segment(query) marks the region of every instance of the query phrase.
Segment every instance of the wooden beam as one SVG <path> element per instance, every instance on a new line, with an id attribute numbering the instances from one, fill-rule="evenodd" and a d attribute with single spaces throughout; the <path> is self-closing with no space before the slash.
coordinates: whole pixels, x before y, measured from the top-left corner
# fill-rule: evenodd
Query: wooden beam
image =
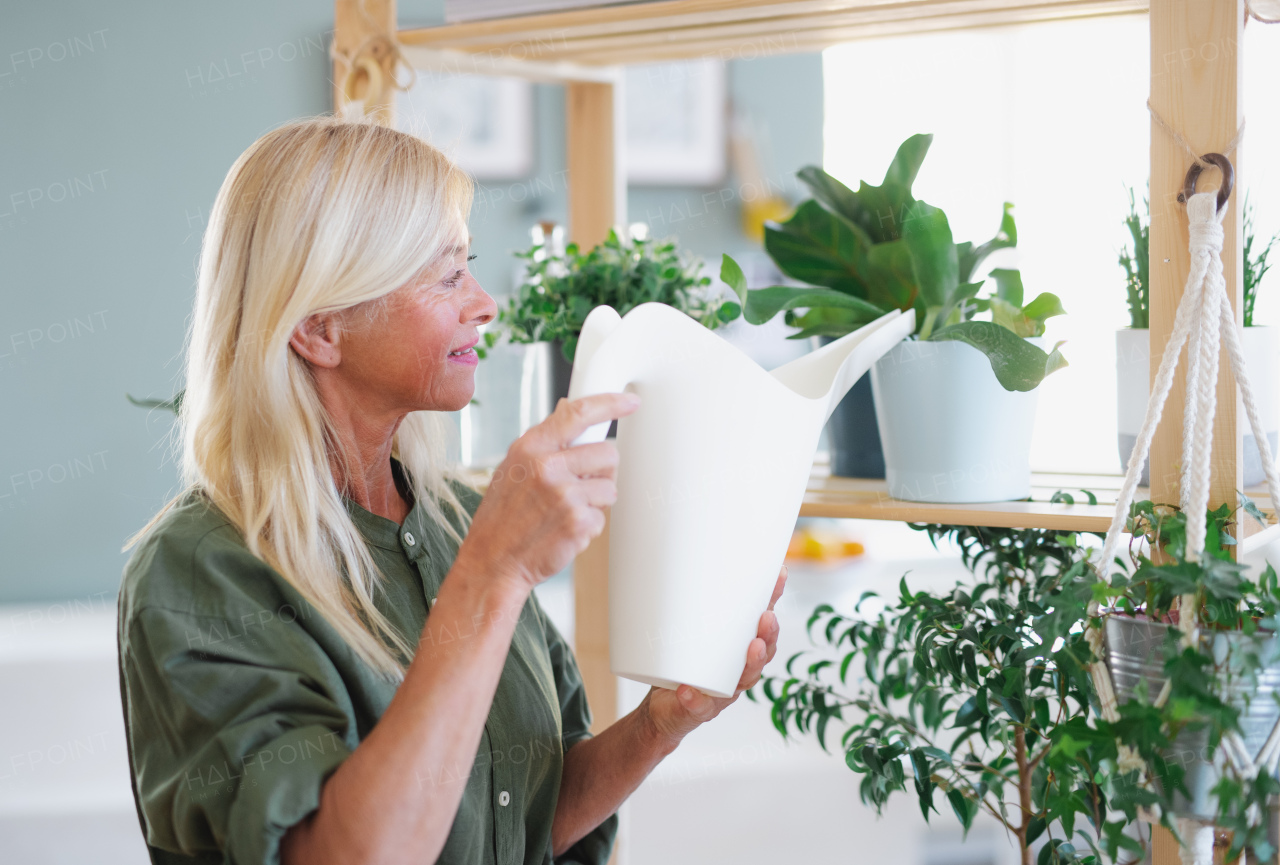
<path id="1" fill-rule="evenodd" d="M 1243 119 L 1241 92 L 1244 0 L 1204 0 L 1192 4 L 1181 0 L 1153 0 L 1150 15 L 1151 41 L 1151 108 L 1201 152 L 1223 152 L 1235 136 Z M 1154 381 L 1189 271 L 1188 233 L 1185 206 L 1176 200 L 1192 161 L 1184 148 L 1153 120 L 1151 126 L 1151 195 L 1150 278 L 1151 373 Z M 1224 351 L 1220 361 L 1213 439 L 1210 508 L 1226 502 L 1236 503 L 1236 492 L 1241 486 L 1241 431 L 1236 418 L 1237 390 Z M 1151 492 L 1154 502 L 1178 503 L 1182 461 L 1182 422 L 1185 399 L 1185 353 L 1151 451 Z M 1241 216 L 1242 160 L 1240 150 L 1230 155 L 1236 169 L 1236 184 L 1224 222 L 1223 260 L 1227 291 L 1240 322 L 1242 310 Z M 1214 189 L 1220 177 L 1216 169 L 1203 172 L 1201 190 Z"/>
<path id="2" fill-rule="evenodd" d="M 360 49 L 370 37 L 396 33 L 396 0 L 335 0 L 335 16 L 334 39 L 335 53 L 349 56 Z M 393 126 L 394 91 L 390 84 L 394 78 L 393 56 L 387 43 L 383 41 L 369 45 L 369 55 L 380 71 L 383 87 L 366 113 L 373 113 L 382 125 Z M 333 69 L 333 105 L 335 114 L 340 114 L 348 100 L 342 88 L 349 72 L 347 64 L 343 60 L 335 58 Z M 370 77 L 367 72 L 358 72 L 353 81 L 352 98 L 369 98 Z"/>
<path id="3" fill-rule="evenodd" d="M 398 38 L 406 44 L 431 45 L 520 60 L 571 60 L 583 63 L 616 64 L 709 56 L 748 57 L 813 50 L 857 38 L 1145 12 L 1146 0 L 896 0 L 667 0 L 524 16 L 402 31 Z"/>

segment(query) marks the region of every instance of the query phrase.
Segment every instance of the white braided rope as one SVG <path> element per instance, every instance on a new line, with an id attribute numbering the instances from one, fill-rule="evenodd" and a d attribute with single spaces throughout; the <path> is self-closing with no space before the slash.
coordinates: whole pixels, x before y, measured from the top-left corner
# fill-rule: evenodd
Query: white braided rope
<path id="1" fill-rule="evenodd" d="M 1194 517 L 1206 513 L 1210 488 L 1213 424 L 1216 408 L 1219 350 L 1225 348 L 1259 450 L 1272 502 L 1280 505 L 1280 481 L 1247 373 L 1239 328 L 1227 294 L 1221 259 L 1224 212 L 1217 211 L 1215 191 L 1192 195 L 1188 201 L 1190 264 L 1188 278 L 1148 401 L 1143 424 L 1131 456 L 1098 564 L 1102 580 L 1109 582 L 1113 562 L 1144 464 L 1169 395 L 1181 350 L 1187 346 L 1187 368 L 1179 506 L 1188 514 L 1186 556 L 1196 562 L 1205 544 L 1206 520 Z M 1264 766 L 1273 774 L 1280 768 L 1280 722 L 1257 755 L 1250 754 L 1242 738 L 1233 732 L 1224 738 L 1224 755 L 1238 770 L 1251 775 Z M 1104 636 L 1101 627 L 1090 627 L 1085 633 L 1097 661 L 1089 667 L 1104 720 L 1118 721 L 1117 695 L 1104 656 Z M 1179 820 L 1180 832 L 1189 843 L 1181 852 L 1186 865 L 1212 863 L 1212 831 L 1191 820 Z M 1193 596 L 1183 597 L 1179 622 L 1184 644 L 1194 644 L 1198 625 Z M 1144 761 L 1125 746 L 1118 755 L 1121 770 L 1142 769 Z M 1098 603 L 1090 602 L 1087 615 L 1096 618 L 1100 612 Z M 1167 697 L 1170 683 L 1166 681 L 1160 696 Z"/>

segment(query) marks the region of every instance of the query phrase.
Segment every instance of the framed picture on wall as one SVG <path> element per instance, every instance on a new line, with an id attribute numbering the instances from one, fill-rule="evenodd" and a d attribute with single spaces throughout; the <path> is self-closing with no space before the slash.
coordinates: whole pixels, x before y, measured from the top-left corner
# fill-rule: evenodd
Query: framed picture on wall
<path id="1" fill-rule="evenodd" d="M 532 83 L 518 78 L 462 74 L 443 74 L 419 69 L 415 83 L 406 91 L 396 91 L 395 115 L 397 128 L 423 138 L 442 150 L 477 180 L 505 180 L 527 177 L 533 167 L 532 102 Z"/>
<path id="2" fill-rule="evenodd" d="M 720 183 L 726 174 L 726 88 L 724 64 L 718 60 L 691 60 L 676 62 L 627 66 L 625 82 L 627 182 L 637 185 L 683 185 L 706 186 Z"/>

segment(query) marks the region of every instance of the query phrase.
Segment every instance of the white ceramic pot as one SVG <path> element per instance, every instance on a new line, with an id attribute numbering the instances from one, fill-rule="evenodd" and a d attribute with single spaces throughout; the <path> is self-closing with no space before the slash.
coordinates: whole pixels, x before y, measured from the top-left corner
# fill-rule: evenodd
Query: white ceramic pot
<path id="1" fill-rule="evenodd" d="M 1007 501 L 1030 496 L 1029 455 L 1038 391 L 1010 392 L 999 384 L 984 353 L 964 343 L 909 340 L 899 344 L 872 366 L 871 379 L 886 468 L 886 477 L 891 497 L 912 501 L 948 503 Z"/>
<path id="2" fill-rule="evenodd" d="M 1125 328 L 1117 331 L 1117 430 L 1121 468 L 1126 469 L 1145 415 L 1150 383 L 1150 343 L 1148 329 Z M 1273 456 L 1277 456 L 1280 422 L 1280 328 L 1268 326 L 1243 328 L 1243 347 L 1248 371 L 1260 416 Z M 1242 485 L 1255 486 L 1264 482 L 1264 471 L 1258 446 L 1245 414 L 1243 400 L 1238 400 L 1236 419 L 1243 433 L 1242 465 Z M 1143 467 L 1142 485 L 1149 486 L 1149 460 Z"/>

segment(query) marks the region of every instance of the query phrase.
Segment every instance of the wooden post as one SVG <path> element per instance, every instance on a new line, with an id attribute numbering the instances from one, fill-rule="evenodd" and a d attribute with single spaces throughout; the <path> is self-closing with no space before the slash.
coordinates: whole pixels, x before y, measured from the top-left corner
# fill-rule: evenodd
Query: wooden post
<path id="1" fill-rule="evenodd" d="M 619 85 L 595 82 L 571 82 L 566 85 L 566 133 L 570 239 L 586 250 L 602 242 L 612 227 L 626 224 L 625 179 L 622 158 L 622 95 Z M 593 715 L 593 731 L 602 730 L 618 718 L 618 683 L 609 666 L 608 597 L 608 524 L 602 534 L 574 562 L 575 622 L 575 652 Z"/>
<path id="2" fill-rule="evenodd" d="M 626 225 L 626 194 L 623 155 L 622 95 L 620 84 L 592 82 L 571 82 L 566 85 L 566 144 L 567 154 L 570 239 L 586 250 L 605 240 L 610 227 Z"/>
<path id="3" fill-rule="evenodd" d="M 1151 47 L 1151 106 L 1192 145 L 1207 152 L 1223 152 L 1236 134 L 1243 118 L 1241 101 L 1243 0 L 1152 0 L 1150 11 Z M 1153 120 L 1151 126 L 1151 157 L 1150 318 L 1151 374 L 1154 381 L 1189 271 L 1188 235 L 1185 205 L 1176 201 L 1192 161 L 1184 149 Z M 1209 508 L 1235 501 L 1241 482 L 1241 431 L 1236 419 L 1237 391 L 1225 352 L 1221 353 L 1212 452 L 1212 473 Z M 1185 399 L 1185 353 L 1151 449 L 1151 499 L 1158 503 L 1178 503 L 1182 447 L 1182 422 Z M 1243 172 L 1240 148 L 1230 156 L 1235 167 L 1236 183 L 1224 221 L 1223 261 L 1227 290 L 1240 322 L 1242 313 L 1241 202 Z M 1220 175 L 1215 168 L 1203 173 L 1200 191 L 1215 189 Z"/>
<path id="4" fill-rule="evenodd" d="M 1151 108 L 1193 146 L 1207 152 L 1224 152 L 1243 121 L 1241 97 L 1243 0 L 1151 0 Z M 1186 150 L 1153 120 L 1151 124 L 1150 345 L 1153 383 L 1189 272 L 1188 233 L 1185 206 L 1176 200 L 1191 162 Z M 1241 434 L 1236 415 L 1236 386 L 1224 351 L 1220 363 L 1213 437 L 1209 508 L 1236 500 L 1236 490 L 1241 487 Z M 1185 352 L 1150 453 L 1151 500 L 1158 503 L 1178 503 L 1182 455 L 1182 423 L 1185 400 Z M 1240 322 L 1242 307 L 1241 218 L 1242 162 L 1240 149 L 1229 155 L 1235 167 L 1236 185 L 1224 222 L 1223 260 L 1227 291 Z M 1167 829 L 1152 826 L 1152 865 L 1182 865 L 1178 845 Z M 1217 170 L 1205 170 L 1200 191 L 1216 188 L 1219 177 Z"/>
<path id="5" fill-rule="evenodd" d="M 334 46 L 337 52 L 349 55 L 359 49 L 369 37 L 396 33 L 396 0 L 335 0 Z M 387 126 L 393 126 L 394 90 L 390 85 L 395 73 L 389 46 L 383 42 L 369 45 L 369 56 L 381 71 L 383 87 L 370 113 L 375 113 L 378 122 Z M 335 114 L 340 114 L 347 99 L 343 92 L 343 85 L 348 73 L 347 63 L 335 58 L 333 69 L 333 102 Z M 370 82 L 368 72 L 359 72 L 354 82 L 353 98 L 367 98 Z"/>

